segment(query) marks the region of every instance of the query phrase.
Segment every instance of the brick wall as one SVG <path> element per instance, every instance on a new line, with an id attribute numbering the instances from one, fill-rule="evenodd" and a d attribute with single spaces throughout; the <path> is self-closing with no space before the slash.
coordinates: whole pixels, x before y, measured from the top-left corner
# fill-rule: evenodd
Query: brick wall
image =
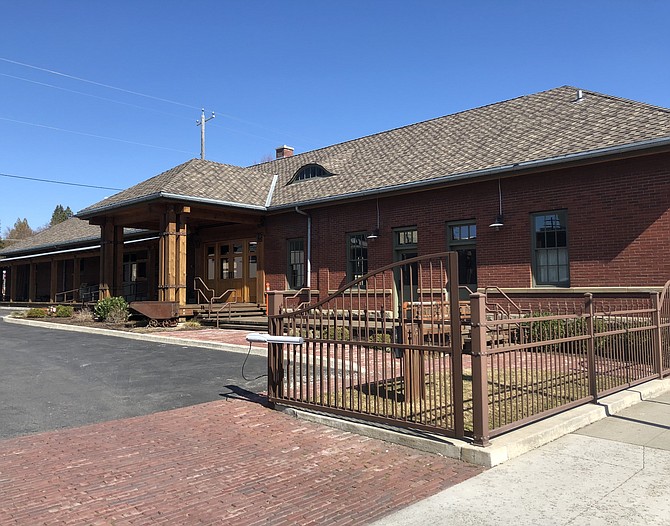
<path id="1" fill-rule="evenodd" d="M 498 231 L 488 227 L 498 212 L 498 180 L 395 196 L 379 198 L 381 237 L 368 243 L 369 270 L 394 261 L 392 229 L 416 225 L 418 232 L 418 251 L 420 255 L 447 250 L 446 222 L 473 219 L 477 226 L 477 261 L 479 286 L 532 287 L 531 256 L 531 213 L 554 210 L 567 210 L 570 280 L 571 286 L 634 286 L 661 285 L 670 278 L 670 211 L 670 155 L 666 154 L 590 165 L 502 179 L 504 226 Z M 376 199 L 366 200 L 309 210 L 312 220 L 312 287 L 324 292 L 346 283 L 346 233 L 374 230 L 377 220 Z M 307 219 L 293 211 L 267 218 L 266 257 L 270 287 L 280 289 L 286 287 L 286 239 L 296 237 L 306 237 Z"/>

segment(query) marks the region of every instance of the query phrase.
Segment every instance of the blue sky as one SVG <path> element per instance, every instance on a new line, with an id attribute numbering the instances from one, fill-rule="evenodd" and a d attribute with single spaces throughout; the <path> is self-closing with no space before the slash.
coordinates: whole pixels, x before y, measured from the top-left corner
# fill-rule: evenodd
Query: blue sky
<path id="1" fill-rule="evenodd" d="M 57 203 L 77 211 L 115 191 L 45 183 L 5 177 L 11 175 L 122 189 L 200 155 L 198 120 L 202 107 L 218 116 L 207 124 L 206 158 L 214 161 L 246 166 L 265 160 L 280 144 L 292 145 L 298 153 L 420 121 L 567 84 L 670 108 L 670 1 L 592 0 L 587 2 L 387 0 L 285 1 L 118 0 L 111 2 L 80 0 L 0 0 L 0 174 L 0 227 L 3 231 L 24 216 L 34 228 L 47 223 Z"/>

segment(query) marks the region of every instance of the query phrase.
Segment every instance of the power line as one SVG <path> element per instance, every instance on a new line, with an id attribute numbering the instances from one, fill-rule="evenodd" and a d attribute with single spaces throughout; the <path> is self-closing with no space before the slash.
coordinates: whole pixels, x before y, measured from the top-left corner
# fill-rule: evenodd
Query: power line
<path id="1" fill-rule="evenodd" d="M 4 117 L 0 117 L 0 120 L 31 126 L 70 133 L 94 138 L 110 140 L 130 144 L 154 148 L 167 150 L 193 155 L 193 152 L 161 146 L 127 140 L 119 138 L 104 136 L 82 132 L 56 127 L 41 124 L 22 121 Z"/>
<path id="2" fill-rule="evenodd" d="M 84 96 L 131 107 L 146 110 L 181 119 L 185 117 L 172 113 L 166 112 L 155 109 L 109 98 L 87 93 L 58 86 L 51 84 L 33 80 L 4 73 L 0 73 L 0 76 L 2 76 L 34 84 Z"/>
<path id="3" fill-rule="evenodd" d="M 0 61 L 2 61 L 13 64 L 49 73 L 55 75 L 106 88 L 159 101 L 177 105 L 188 108 L 200 110 L 200 108 L 179 102 L 150 95 L 110 85 L 90 80 L 49 69 L 36 66 L 5 58 L 0 57 Z"/>
<path id="4" fill-rule="evenodd" d="M 120 191 L 123 189 L 116 188 L 85 184 L 54 180 L 35 178 L 23 176 L 20 176 L 12 174 L 0 173 L 0 177 L 4 177 L 17 179 L 56 184 L 71 186 L 107 190 Z"/>
<path id="5" fill-rule="evenodd" d="M 2 57 L 0 57 L 0 61 L 9 63 L 67 78 L 117 91 L 147 98 L 158 101 L 177 105 L 186 108 L 199 110 L 201 108 L 180 102 L 114 86 L 83 78 L 53 70 L 17 61 Z M 288 132 L 273 129 L 261 124 L 245 120 L 229 114 L 217 111 L 216 113 L 224 117 L 249 125 L 264 129 L 272 132 L 304 139 L 304 137 Z M 270 140 L 269 138 L 262 137 L 251 134 L 246 134 L 255 137 Z M 31 83 L 36 81 L 27 81 Z M 4 75 L 10 77 L 12 75 Z M 65 89 L 59 88 L 52 86 L 58 89 Z M 19 79 L 19 77 L 12 77 Z"/>

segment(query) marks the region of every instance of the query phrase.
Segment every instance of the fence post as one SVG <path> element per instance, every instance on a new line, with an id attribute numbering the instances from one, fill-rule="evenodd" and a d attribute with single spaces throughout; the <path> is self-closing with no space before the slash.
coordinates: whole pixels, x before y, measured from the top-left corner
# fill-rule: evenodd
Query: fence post
<path id="1" fill-rule="evenodd" d="M 654 371 L 661 380 L 663 377 L 662 342 L 661 331 L 661 316 L 660 314 L 661 308 L 658 291 L 654 291 L 650 293 L 651 304 L 653 309 L 652 316 L 653 324 L 655 328 L 653 335 L 653 361 Z"/>
<path id="2" fill-rule="evenodd" d="M 273 399 L 283 397 L 283 345 L 275 343 L 268 343 L 268 397 L 271 405 L 274 406 Z M 282 323 L 281 318 L 275 317 L 280 314 L 280 308 L 283 302 L 284 294 L 282 291 L 267 291 L 267 298 L 268 328 L 268 334 L 273 335 L 278 335 L 282 333 Z"/>
<path id="3" fill-rule="evenodd" d="M 487 361 L 487 352 L 485 294 L 475 293 L 470 295 L 472 332 L 471 340 L 472 350 L 472 386 L 473 408 L 473 437 L 476 444 L 486 446 L 489 442 L 489 413 Z"/>
<path id="4" fill-rule="evenodd" d="M 588 339 L 586 340 L 587 344 L 587 371 L 589 386 L 589 392 L 594 402 L 598 399 L 598 394 L 596 378 L 595 344 L 594 321 L 593 293 L 585 293 L 585 304 L 588 318 L 587 319 L 587 327 Z"/>

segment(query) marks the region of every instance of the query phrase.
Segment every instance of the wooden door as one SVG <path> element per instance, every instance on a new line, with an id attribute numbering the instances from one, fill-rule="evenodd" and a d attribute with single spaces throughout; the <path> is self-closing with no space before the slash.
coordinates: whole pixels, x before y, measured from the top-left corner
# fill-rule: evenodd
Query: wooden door
<path id="1" fill-rule="evenodd" d="M 257 302 L 256 280 L 257 264 L 257 242 L 253 239 L 241 239 L 239 240 L 223 241 L 206 245 L 205 250 L 205 281 L 208 287 L 216 291 L 217 296 L 234 289 L 235 294 L 230 294 L 222 299 L 231 300 L 236 297 L 237 301 L 252 302 Z"/>

